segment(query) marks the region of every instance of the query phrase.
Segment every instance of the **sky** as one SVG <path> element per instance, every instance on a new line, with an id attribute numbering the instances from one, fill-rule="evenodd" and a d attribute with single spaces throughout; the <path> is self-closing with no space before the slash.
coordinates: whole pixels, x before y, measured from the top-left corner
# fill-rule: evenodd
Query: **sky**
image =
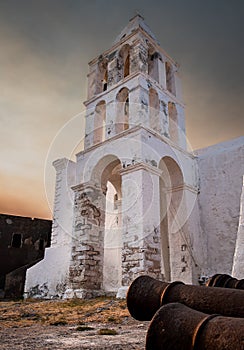
<path id="1" fill-rule="evenodd" d="M 244 0 L 125 0 L 121 1 L 111 0 L 0 0 L 0 124 L 1 128 L 0 175 L 0 213 L 45 218 L 51 218 L 55 179 L 55 171 L 51 165 L 52 161 L 58 158 L 74 156 L 75 152 L 81 148 L 84 131 L 84 102 L 86 97 L 88 62 L 111 46 L 117 36 L 136 13 L 140 13 L 156 36 L 164 50 L 180 64 L 184 101 L 186 105 L 186 126 L 188 139 L 193 149 L 202 148 L 220 142 L 238 137 L 244 134 L 244 4 Z"/>

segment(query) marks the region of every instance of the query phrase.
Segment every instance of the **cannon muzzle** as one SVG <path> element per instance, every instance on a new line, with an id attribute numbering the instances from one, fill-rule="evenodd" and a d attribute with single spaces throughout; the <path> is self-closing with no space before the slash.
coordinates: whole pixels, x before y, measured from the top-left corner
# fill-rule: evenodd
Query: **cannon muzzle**
<path id="1" fill-rule="evenodd" d="M 226 317 L 214 314 L 210 315 L 194 310 L 180 303 L 172 303 L 163 306 L 157 311 L 149 326 L 146 339 L 146 350 L 174 350 L 178 349 L 185 350 L 221 350 L 225 349 L 232 350 L 244 350 L 244 319 L 240 318 Z"/>
<path id="2" fill-rule="evenodd" d="M 213 287 L 220 287 L 227 288 L 240 289 L 244 290 L 244 279 L 241 279 L 239 280 L 227 274 L 216 274 L 209 278 L 206 284 L 206 286 Z"/>
<path id="3" fill-rule="evenodd" d="M 127 306 L 130 313 L 135 319 L 142 321 L 151 320 L 156 311 L 163 305 L 170 303 L 178 302 L 198 311 L 209 314 L 220 314 L 229 317 L 244 317 L 244 291 L 240 290 L 223 288 L 209 288 L 205 286 L 186 285 L 182 282 L 177 282 L 167 283 L 159 281 L 148 276 L 140 276 L 131 283 L 127 295 Z"/>

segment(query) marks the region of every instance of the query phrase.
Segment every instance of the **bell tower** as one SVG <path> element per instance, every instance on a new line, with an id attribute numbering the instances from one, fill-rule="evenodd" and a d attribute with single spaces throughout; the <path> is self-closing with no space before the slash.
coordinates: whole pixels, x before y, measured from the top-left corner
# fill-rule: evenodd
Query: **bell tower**
<path id="1" fill-rule="evenodd" d="M 88 100 L 84 103 L 87 109 L 86 126 L 85 149 L 109 139 L 128 129 L 140 126 L 150 129 L 181 148 L 186 149 L 185 133 L 184 106 L 182 101 L 180 79 L 178 72 L 178 66 L 160 46 L 157 39 L 139 14 L 132 18 L 127 26 L 116 39 L 112 48 L 106 51 L 89 63 L 88 86 Z"/>
<path id="2" fill-rule="evenodd" d="M 194 159 L 186 150 L 184 106 L 182 99 L 178 66 L 160 46 L 156 38 L 140 15 L 135 15 L 116 39 L 112 47 L 94 59 L 89 63 L 88 84 L 88 98 L 86 102 L 86 126 L 84 151 L 77 155 L 77 185 L 73 187 L 75 199 L 74 206 L 73 250 L 70 274 L 71 289 L 75 295 L 83 297 L 90 293 L 98 293 L 102 290 L 118 292 L 118 296 L 123 295 L 134 278 L 141 274 L 148 274 L 156 278 L 168 280 L 179 279 L 190 282 L 196 278 L 196 264 L 193 260 L 191 231 L 193 225 L 190 218 L 197 192 L 196 176 L 188 178 L 187 167 L 194 168 Z"/>
<path id="3" fill-rule="evenodd" d="M 57 177 L 55 200 L 52 245 L 43 262 L 29 270 L 29 281 L 34 279 L 39 268 L 52 265 L 52 276 L 43 277 L 45 292 L 50 297 L 57 294 L 65 298 L 77 297 L 85 298 L 112 292 L 119 297 L 124 297 L 130 283 L 139 275 L 146 274 L 158 279 L 168 281 L 181 280 L 187 283 L 197 282 L 199 267 L 204 265 L 204 253 L 201 249 L 201 234 L 197 202 L 198 184 L 198 177 L 195 158 L 186 148 L 184 105 L 181 94 L 180 78 L 177 64 L 160 46 L 156 38 L 140 15 L 136 15 L 129 22 L 110 48 L 89 63 L 88 84 L 88 94 L 86 102 L 86 121 L 84 150 L 76 155 L 76 163 L 66 159 L 54 161 Z M 54 255 L 59 263 L 49 264 Z"/>

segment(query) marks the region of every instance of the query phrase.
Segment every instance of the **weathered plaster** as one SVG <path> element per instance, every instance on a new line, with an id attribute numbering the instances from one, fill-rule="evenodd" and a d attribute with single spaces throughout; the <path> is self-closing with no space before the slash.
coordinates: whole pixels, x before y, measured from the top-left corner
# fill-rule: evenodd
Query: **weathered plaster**
<path id="1" fill-rule="evenodd" d="M 232 273 L 233 277 L 237 278 L 238 279 L 243 279 L 244 269 L 244 176 L 243 179 L 243 185 L 242 192 L 240 200 L 240 212 L 239 223 L 236 242 L 233 262 Z"/>
<path id="2" fill-rule="evenodd" d="M 54 162 L 57 174 L 53 228 L 52 246 L 46 253 L 44 261 L 28 271 L 26 292 L 46 296 L 73 297 L 86 298 L 112 292 L 123 298 L 133 279 L 142 274 L 169 281 L 178 280 L 188 283 L 197 283 L 204 276 L 211 273 L 231 271 L 235 246 L 237 260 L 240 256 L 240 243 L 236 243 L 243 164 L 243 138 L 217 146 L 198 151 L 195 155 L 187 151 L 186 144 L 184 104 L 182 100 L 180 77 L 177 64 L 162 50 L 141 17 L 137 15 L 133 18 L 112 47 L 89 63 L 87 111 L 84 150 L 76 155 L 76 163 L 63 159 Z"/>
<path id="3" fill-rule="evenodd" d="M 208 273 L 210 275 L 217 273 L 226 273 L 231 274 L 237 235 L 240 207 L 240 201 L 242 186 L 242 177 L 244 173 L 244 136 L 240 138 L 209 147 L 195 152 L 198 156 L 198 164 L 200 176 L 200 186 L 199 203 L 202 229 L 207 243 Z"/>

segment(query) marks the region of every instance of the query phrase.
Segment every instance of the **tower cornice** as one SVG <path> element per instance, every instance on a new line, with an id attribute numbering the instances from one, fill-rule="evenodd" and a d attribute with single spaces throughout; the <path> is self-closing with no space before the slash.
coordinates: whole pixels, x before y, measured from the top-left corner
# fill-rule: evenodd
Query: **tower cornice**
<path id="1" fill-rule="evenodd" d="M 109 143 L 118 139 L 122 139 L 122 138 L 134 133 L 138 132 L 140 130 L 144 130 L 148 132 L 174 149 L 179 151 L 183 154 L 184 154 L 193 159 L 194 159 L 198 158 L 193 153 L 182 148 L 173 142 L 167 137 L 159 134 L 153 130 L 141 125 L 137 125 L 115 135 L 101 142 L 91 146 L 82 151 L 78 152 L 76 155 L 77 160 L 84 155 L 98 148 L 103 147 Z"/>
<path id="2" fill-rule="evenodd" d="M 151 78 L 150 75 L 146 74 L 142 72 L 138 71 L 139 72 L 132 73 L 118 82 L 113 85 L 107 90 L 100 93 L 83 102 L 84 106 L 86 107 L 91 103 L 97 100 L 101 100 L 103 96 L 105 96 L 110 92 L 123 86 L 129 81 L 137 77 L 142 77 L 146 80 L 149 80 L 152 84 L 157 86 L 160 89 L 168 96 L 171 101 L 176 103 L 182 106 L 182 107 L 186 107 L 185 106 L 184 102 L 180 101 L 177 97 L 168 90 L 163 88 L 160 84 Z"/>
<path id="3" fill-rule="evenodd" d="M 88 61 L 89 66 L 95 64 L 96 64 L 101 56 L 106 56 L 110 53 L 116 50 L 121 46 L 124 44 L 134 36 L 135 36 L 139 33 L 143 34 L 151 45 L 155 47 L 163 56 L 165 56 L 168 61 L 174 65 L 179 66 L 177 62 L 157 43 L 147 32 L 140 27 L 139 27 L 132 33 L 123 38 L 122 40 L 115 44 L 109 49 L 105 50 L 103 53 L 97 56 L 89 62 Z"/>

